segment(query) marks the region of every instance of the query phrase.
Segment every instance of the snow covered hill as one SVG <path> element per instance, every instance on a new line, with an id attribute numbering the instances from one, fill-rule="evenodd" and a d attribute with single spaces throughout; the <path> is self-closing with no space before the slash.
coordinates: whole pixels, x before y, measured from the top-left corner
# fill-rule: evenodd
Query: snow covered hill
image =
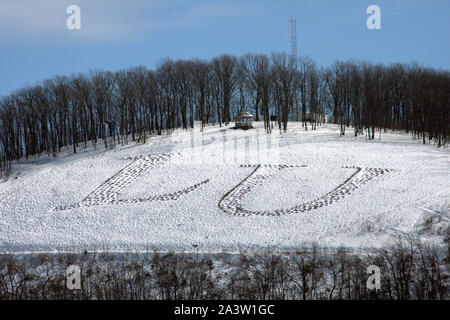
<path id="1" fill-rule="evenodd" d="M 450 203 L 450 150 L 417 143 L 407 134 L 382 134 L 381 140 L 367 141 L 364 136 L 353 137 L 351 132 L 341 138 L 337 127 L 330 125 L 319 127 L 317 131 L 304 131 L 300 123 L 289 123 L 289 132 L 281 134 L 276 129 L 268 136 L 260 123 L 254 130 L 242 131 L 220 126 L 207 127 L 203 132 L 177 130 L 170 136 L 153 137 L 144 145 L 129 144 L 108 150 L 87 149 L 76 154 L 63 154 L 55 159 L 42 158 L 14 166 L 13 178 L 0 183 L 0 251 L 17 252 L 32 252 L 66 250 L 184 250 L 215 251 L 266 248 L 286 250 L 312 240 L 331 248 L 342 246 L 354 248 L 377 247 L 393 241 L 398 237 L 411 237 L 441 243 L 448 232 Z"/>

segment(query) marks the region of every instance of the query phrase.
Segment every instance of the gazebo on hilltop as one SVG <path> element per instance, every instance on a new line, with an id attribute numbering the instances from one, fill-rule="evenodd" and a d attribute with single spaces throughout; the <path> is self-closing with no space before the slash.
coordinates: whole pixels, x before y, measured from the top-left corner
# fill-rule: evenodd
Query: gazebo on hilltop
<path id="1" fill-rule="evenodd" d="M 253 115 L 246 111 L 242 109 L 235 118 L 235 129 L 243 129 L 245 130 L 253 128 L 252 123 L 253 119 Z"/>

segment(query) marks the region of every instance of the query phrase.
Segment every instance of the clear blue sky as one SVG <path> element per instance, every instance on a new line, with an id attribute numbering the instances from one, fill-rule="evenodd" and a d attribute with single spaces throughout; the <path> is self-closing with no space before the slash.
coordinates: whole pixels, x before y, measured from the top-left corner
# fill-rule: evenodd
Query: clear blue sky
<path id="1" fill-rule="evenodd" d="M 450 62 L 450 0 L 444 0 L 271 0 L 146 0 L 0 0 L 0 95 L 5 95 L 18 88 L 60 74 L 68 75 L 93 69 L 116 70 L 142 64 L 152 69 L 161 58 L 195 58 L 207 59 L 223 53 L 239 55 L 249 52 L 267 53 L 284 51 L 289 52 L 288 19 L 293 15 L 297 20 L 298 46 L 299 55 L 308 55 L 321 65 L 327 66 L 335 60 L 357 59 L 383 63 L 416 61 L 424 65 L 449 70 Z M 71 3 L 81 7 L 81 30 L 67 30 L 66 25 L 66 9 Z M 368 30 L 366 26 L 367 6 L 375 4 L 381 8 L 381 30 Z"/>

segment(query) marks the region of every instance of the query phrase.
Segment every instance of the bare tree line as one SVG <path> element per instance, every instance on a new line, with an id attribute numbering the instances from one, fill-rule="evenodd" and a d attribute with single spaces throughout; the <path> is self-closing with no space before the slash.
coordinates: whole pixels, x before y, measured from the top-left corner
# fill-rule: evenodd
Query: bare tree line
<path id="1" fill-rule="evenodd" d="M 363 254 L 357 254 L 341 249 L 333 252 L 314 244 L 299 248 L 295 251 L 280 253 L 267 251 L 235 254 L 169 253 L 119 254 L 97 253 L 57 254 L 43 254 L 28 256 L 0 255 L 0 299 L 16 300 L 35 299 L 88 299 L 114 300 L 123 299 L 132 300 L 151 299 L 174 300 L 186 299 L 193 300 L 207 299 L 296 300 L 370 300 L 374 299 L 387 300 L 447 300 L 449 296 L 449 272 L 448 257 L 442 248 L 411 241 L 399 241 L 393 245 Z M 69 290 L 66 286 L 66 267 L 75 264 L 81 268 L 81 290 Z M 367 289 L 368 265 L 377 265 L 381 272 L 381 289 L 375 290 Z"/>
<path id="2" fill-rule="evenodd" d="M 245 108 L 253 112 L 257 121 L 263 120 L 267 131 L 272 131 L 270 119 L 274 115 L 280 130 L 287 130 L 288 121 L 301 121 L 305 129 L 314 129 L 323 120 L 320 114 L 331 114 L 334 122 L 340 124 L 342 136 L 346 129 L 353 125 L 355 135 L 365 133 L 369 139 L 375 139 L 375 133 L 389 129 L 405 130 L 424 143 L 435 142 L 439 147 L 448 143 L 450 130 L 450 72 L 421 67 L 416 64 L 398 64 L 386 65 L 363 62 L 336 62 L 327 68 L 321 68 L 309 57 L 295 58 L 284 53 L 274 53 L 270 55 L 249 53 L 240 57 L 224 54 L 209 61 L 197 60 L 162 60 L 154 71 L 141 66 L 115 72 L 97 71 L 69 76 L 58 76 L 18 90 L 0 99 L 0 171 L 9 169 L 12 161 L 46 153 L 54 156 L 69 145 L 74 151 L 91 143 L 95 146 L 100 141 L 106 148 L 129 141 L 145 142 L 148 135 L 169 133 L 176 128 L 194 128 L 194 121 L 200 121 L 202 130 L 206 124 L 228 125 L 239 110 Z"/>

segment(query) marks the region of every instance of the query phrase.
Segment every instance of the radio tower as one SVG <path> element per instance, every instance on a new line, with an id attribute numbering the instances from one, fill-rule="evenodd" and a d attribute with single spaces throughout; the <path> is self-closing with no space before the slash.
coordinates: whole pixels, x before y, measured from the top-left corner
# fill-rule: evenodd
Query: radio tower
<path id="1" fill-rule="evenodd" d="M 296 25 L 296 19 L 293 17 L 291 17 L 289 21 L 289 29 L 290 37 L 291 51 L 291 55 L 295 57 L 297 57 L 297 44 Z"/>

